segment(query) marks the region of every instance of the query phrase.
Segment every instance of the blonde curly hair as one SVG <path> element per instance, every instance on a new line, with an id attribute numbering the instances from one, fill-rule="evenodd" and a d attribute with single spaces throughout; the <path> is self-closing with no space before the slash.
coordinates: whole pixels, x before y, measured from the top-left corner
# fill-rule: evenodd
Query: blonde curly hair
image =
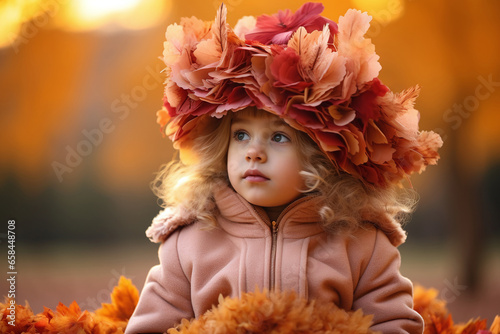
<path id="1" fill-rule="evenodd" d="M 380 221 L 389 221 L 399 224 L 404 224 L 414 209 L 417 201 L 416 193 L 412 190 L 397 186 L 378 188 L 364 184 L 362 181 L 346 173 L 338 171 L 318 146 L 305 132 L 293 130 L 300 158 L 303 163 L 303 169 L 300 173 L 307 188 L 301 190 L 305 195 L 313 193 L 322 197 L 324 201 L 320 213 L 323 226 L 330 231 L 350 231 L 360 226 L 361 222 L 370 222 L 376 224 Z M 216 225 L 217 209 L 213 198 L 214 190 L 222 184 L 230 185 L 227 173 L 227 152 L 231 133 L 230 126 L 235 113 L 229 113 L 220 120 L 216 130 L 199 135 L 192 143 L 191 151 L 197 158 L 197 163 L 185 164 L 178 158 L 163 166 L 157 175 L 152 185 L 153 190 L 160 200 L 162 207 L 183 207 L 195 220 L 207 222 L 211 227 Z M 264 117 L 274 117 L 270 113 L 253 108 L 248 108 L 237 113 L 249 112 Z"/>

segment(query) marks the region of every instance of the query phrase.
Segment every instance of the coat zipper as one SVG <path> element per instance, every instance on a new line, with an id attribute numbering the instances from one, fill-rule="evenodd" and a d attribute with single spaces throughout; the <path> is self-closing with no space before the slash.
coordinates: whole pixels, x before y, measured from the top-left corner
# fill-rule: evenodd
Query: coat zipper
<path id="1" fill-rule="evenodd" d="M 271 253 L 270 276 L 270 290 L 273 290 L 275 287 L 275 281 L 276 259 L 276 249 L 277 239 L 278 229 L 278 225 L 276 221 L 272 221 L 271 225 L 272 235 Z"/>
<path id="2" fill-rule="evenodd" d="M 275 289 L 275 282 L 276 260 L 276 256 L 277 240 L 279 224 L 278 222 L 280 221 L 285 212 L 302 202 L 308 201 L 312 197 L 304 197 L 287 206 L 282 212 L 276 221 L 273 220 L 271 223 L 271 232 L 272 236 L 271 251 L 270 267 L 269 286 L 269 290 L 271 291 Z M 261 217 L 261 219 L 265 221 L 258 211 L 256 210 L 257 214 Z"/>

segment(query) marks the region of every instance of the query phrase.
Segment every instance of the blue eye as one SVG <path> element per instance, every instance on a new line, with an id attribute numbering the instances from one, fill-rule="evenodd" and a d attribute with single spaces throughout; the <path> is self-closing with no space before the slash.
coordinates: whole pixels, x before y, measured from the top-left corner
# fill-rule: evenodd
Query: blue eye
<path id="1" fill-rule="evenodd" d="M 273 141 L 281 143 L 290 142 L 290 139 L 285 135 L 281 133 L 276 133 L 272 138 Z"/>
<path id="2" fill-rule="evenodd" d="M 248 140 L 249 139 L 249 135 L 245 132 L 241 130 L 239 130 L 234 132 L 233 137 L 235 140 L 240 141 Z"/>

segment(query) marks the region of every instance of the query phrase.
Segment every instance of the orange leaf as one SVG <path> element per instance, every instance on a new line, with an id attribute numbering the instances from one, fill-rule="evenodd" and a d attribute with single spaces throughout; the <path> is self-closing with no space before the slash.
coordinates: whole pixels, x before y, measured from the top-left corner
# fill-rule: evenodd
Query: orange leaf
<path id="1" fill-rule="evenodd" d="M 486 319 L 482 320 L 478 318 L 473 320 L 469 320 L 466 324 L 463 324 L 455 326 L 456 330 L 454 331 L 459 334 L 475 334 L 480 330 L 486 329 Z"/>
<path id="2" fill-rule="evenodd" d="M 498 314 L 494 319 L 492 324 L 490 328 L 490 332 L 493 334 L 500 334 L 500 317 Z"/>
<path id="3" fill-rule="evenodd" d="M 102 317 L 107 318 L 112 321 L 121 322 L 127 322 L 131 316 L 138 302 L 139 296 L 139 292 L 130 279 L 121 276 L 117 286 L 113 290 L 111 296 L 111 304 L 103 303 L 101 308 L 95 311 L 96 315 Z"/>

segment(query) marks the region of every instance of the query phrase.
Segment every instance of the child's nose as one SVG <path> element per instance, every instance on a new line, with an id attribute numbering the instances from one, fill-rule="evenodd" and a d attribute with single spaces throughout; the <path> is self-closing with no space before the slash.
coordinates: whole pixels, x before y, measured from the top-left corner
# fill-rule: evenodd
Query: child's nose
<path id="1" fill-rule="evenodd" d="M 267 161 L 267 155 L 264 148 L 261 144 L 257 143 L 253 143 L 248 147 L 246 155 L 246 160 L 249 162 L 253 161 L 263 163 Z"/>

